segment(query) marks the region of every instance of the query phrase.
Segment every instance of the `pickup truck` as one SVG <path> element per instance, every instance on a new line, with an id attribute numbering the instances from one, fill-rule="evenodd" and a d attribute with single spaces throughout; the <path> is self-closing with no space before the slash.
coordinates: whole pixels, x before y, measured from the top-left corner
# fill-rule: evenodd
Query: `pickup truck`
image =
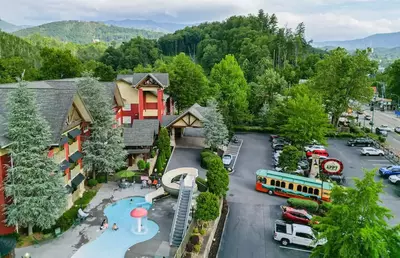
<path id="1" fill-rule="evenodd" d="M 281 220 L 276 220 L 274 228 L 274 240 L 280 241 L 283 246 L 286 246 L 290 244 L 295 244 L 310 247 L 314 247 L 325 244 L 327 240 L 323 239 L 317 240 L 314 232 L 311 227 L 305 225 L 295 224 L 290 224 L 285 222 Z"/>

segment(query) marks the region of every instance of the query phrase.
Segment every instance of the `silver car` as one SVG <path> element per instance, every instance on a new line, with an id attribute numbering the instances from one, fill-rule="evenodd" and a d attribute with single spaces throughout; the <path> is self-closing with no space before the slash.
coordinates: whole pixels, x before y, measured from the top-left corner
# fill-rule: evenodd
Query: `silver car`
<path id="1" fill-rule="evenodd" d="M 222 157 L 222 161 L 224 165 L 225 166 L 229 166 L 232 162 L 233 158 L 232 155 L 227 154 Z"/>

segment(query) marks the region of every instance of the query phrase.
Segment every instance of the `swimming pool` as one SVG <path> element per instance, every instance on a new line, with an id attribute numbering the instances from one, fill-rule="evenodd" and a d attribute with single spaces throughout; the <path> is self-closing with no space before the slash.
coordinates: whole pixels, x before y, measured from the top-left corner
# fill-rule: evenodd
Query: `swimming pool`
<path id="1" fill-rule="evenodd" d="M 159 229 L 158 225 L 149 219 L 146 223 L 146 233 L 142 234 L 136 234 L 132 232 L 132 226 L 137 222 L 130 215 L 131 210 L 139 206 L 149 209 L 151 205 L 147 203 L 143 205 L 139 204 L 145 203 L 145 199 L 142 197 L 132 197 L 133 202 L 131 204 L 129 199 L 124 199 L 106 207 L 104 212 L 108 219 L 109 227 L 95 240 L 81 247 L 71 258 L 107 258 L 112 257 L 119 258 L 123 258 L 128 248 L 135 244 L 151 239 L 156 235 Z M 112 231 L 111 227 L 115 223 L 119 226 L 119 231 Z"/>

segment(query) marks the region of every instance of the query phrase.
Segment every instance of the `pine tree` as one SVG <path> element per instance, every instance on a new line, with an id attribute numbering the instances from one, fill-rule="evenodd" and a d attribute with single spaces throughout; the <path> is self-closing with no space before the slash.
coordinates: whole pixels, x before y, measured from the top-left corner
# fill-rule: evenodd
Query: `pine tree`
<path id="1" fill-rule="evenodd" d="M 5 188 L 6 197 L 10 198 L 14 201 L 6 206 L 7 224 L 18 226 L 27 227 L 31 235 L 33 226 L 43 229 L 47 229 L 53 226 L 66 207 L 66 192 L 64 186 L 64 180 L 58 166 L 52 159 L 47 157 L 46 153 L 52 137 L 47 123 L 38 112 L 34 95 L 34 93 L 28 89 L 25 82 L 20 81 L 17 88 L 10 93 L 7 105 L 9 110 L 8 119 L 8 135 L 12 143 L 10 147 L 10 152 L 12 160 L 12 164 L 8 171 L 6 179 Z"/>
<path id="2" fill-rule="evenodd" d="M 85 74 L 85 77 L 78 82 L 78 88 L 80 94 L 93 117 L 93 122 L 90 127 L 91 134 L 88 140 L 84 142 L 83 146 L 84 158 L 84 170 L 87 172 L 92 173 L 92 177 L 95 179 L 97 173 L 104 173 L 108 174 L 114 172 L 125 165 L 125 159 L 127 155 L 124 146 L 121 128 L 116 126 L 115 115 L 113 111 L 111 99 L 107 97 L 107 93 L 105 87 L 89 74 Z"/>
<path id="3" fill-rule="evenodd" d="M 227 144 L 228 136 L 229 133 L 224 121 L 222 114 L 219 112 L 218 107 L 217 101 L 214 99 L 210 99 L 207 104 L 208 109 L 205 115 L 204 127 L 204 131 L 206 144 L 210 146 L 210 148 L 214 150 L 223 145 Z"/>
<path id="4" fill-rule="evenodd" d="M 170 139 L 168 131 L 165 127 L 162 127 L 160 130 L 157 143 L 157 146 L 162 154 L 163 154 L 166 159 L 167 159 L 171 156 L 171 152 Z"/>

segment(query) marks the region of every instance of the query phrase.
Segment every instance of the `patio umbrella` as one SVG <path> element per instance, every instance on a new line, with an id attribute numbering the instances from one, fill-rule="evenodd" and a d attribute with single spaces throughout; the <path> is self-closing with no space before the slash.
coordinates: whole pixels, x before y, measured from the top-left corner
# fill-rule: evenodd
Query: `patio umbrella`
<path id="1" fill-rule="evenodd" d="M 124 171 L 118 171 L 120 172 L 116 173 L 116 176 L 122 178 L 129 178 L 135 176 L 135 172 L 127 170 L 122 170 Z"/>

